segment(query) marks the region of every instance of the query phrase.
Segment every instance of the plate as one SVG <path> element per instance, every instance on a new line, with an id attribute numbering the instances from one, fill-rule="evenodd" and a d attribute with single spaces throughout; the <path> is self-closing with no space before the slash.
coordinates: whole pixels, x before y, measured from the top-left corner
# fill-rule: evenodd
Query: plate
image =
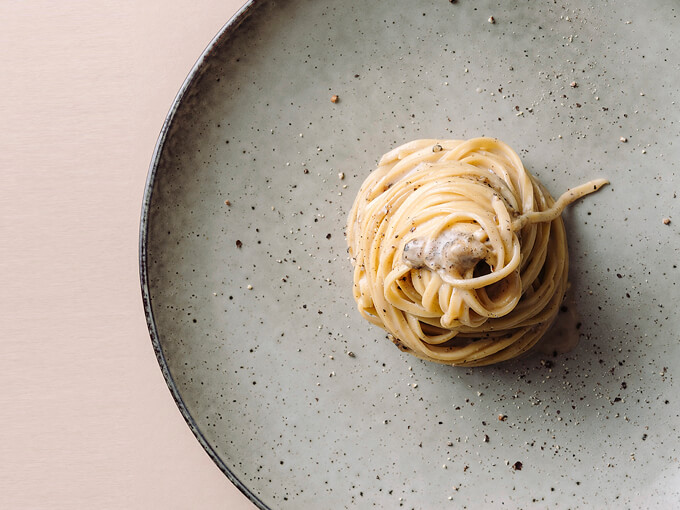
<path id="1" fill-rule="evenodd" d="M 141 285 L 152 342 L 171 392 L 194 434 L 223 472 L 260 508 L 566 508 L 672 506 L 680 496 L 677 369 L 680 356 L 678 166 L 680 151 L 678 7 L 674 1 L 628 2 L 508 2 L 265 0 L 248 3 L 218 34 L 191 72 L 173 104 L 155 150 L 146 189 L 141 227 Z M 569 237 L 571 288 L 554 330 L 531 356 L 497 366 L 469 369 L 423 362 L 401 352 L 357 313 L 351 294 L 351 269 L 343 233 L 345 219 L 359 186 L 385 151 L 415 138 L 468 138 L 481 135 L 498 137 L 510 144 L 554 195 L 594 177 L 608 177 L 611 185 L 572 206 L 564 215 Z"/>

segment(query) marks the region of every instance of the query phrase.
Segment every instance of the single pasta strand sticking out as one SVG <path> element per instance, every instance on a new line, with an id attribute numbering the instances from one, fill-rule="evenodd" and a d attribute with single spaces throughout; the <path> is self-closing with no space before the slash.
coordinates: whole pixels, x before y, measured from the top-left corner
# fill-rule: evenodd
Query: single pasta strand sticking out
<path id="1" fill-rule="evenodd" d="M 354 268 L 353 294 L 362 317 L 388 331 L 399 348 L 423 359 L 454 365 L 480 366 L 499 362 L 521 355 L 538 341 L 556 317 L 567 287 L 568 259 L 566 235 L 561 215 L 566 206 L 608 183 L 605 179 L 597 179 L 568 190 L 555 201 L 541 183 L 525 170 L 518 155 L 503 142 L 489 137 L 468 140 L 415 140 L 392 150 L 382 157 L 377 168 L 365 180 L 350 211 L 346 232 L 349 251 Z"/>
<path id="2" fill-rule="evenodd" d="M 600 189 L 609 182 L 605 179 L 596 179 L 570 189 L 561 195 L 551 208 L 545 211 L 526 213 L 513 222 L 513 230 L 520 230 L 528 223 L 536 223 L 552 221 L 560 216 L 565 208 L 572 203 L 581 198 Z"/>

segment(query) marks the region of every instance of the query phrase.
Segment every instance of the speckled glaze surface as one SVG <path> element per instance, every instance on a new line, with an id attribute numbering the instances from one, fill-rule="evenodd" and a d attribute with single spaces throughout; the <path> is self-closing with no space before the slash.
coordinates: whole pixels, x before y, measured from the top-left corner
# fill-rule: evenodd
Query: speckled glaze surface
<path id="1" fill-rule="evenodd" d="M 254 1 L 218 36 L 186 82 L 164 128 L 151 168 L 142 221 L 142 286 L 153 342 L 169 386 L 197 437 L 229 478 L 263 508 L 670 508 L 680 501 L 679 402 L 676 375 L 680 359 L 678 162 L 680 158 L 678 2 L 497 1 Z M 422 362 L 396 349 L 382 331 L 360 319 L 351 295 L 352 273 L 343 233 L 346 215 L 362 182 L 384 152 L 415 137 L 466 138 L 483 135 L 499 137 L 511 145 L 554 195 L 598 175 L 613 183 L 565 212 L 571 260 L 569 296 L 552 334 L 531 356 L 498 366 L 464 369 Z M 576 338 L 580 343 L 567 353 L 556 352 Z"/>

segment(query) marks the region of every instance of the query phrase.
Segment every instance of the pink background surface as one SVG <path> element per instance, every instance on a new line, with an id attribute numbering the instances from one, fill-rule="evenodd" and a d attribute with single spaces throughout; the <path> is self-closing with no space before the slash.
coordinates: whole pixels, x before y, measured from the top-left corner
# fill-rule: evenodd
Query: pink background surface
<path id="1" fill-rule="evenodd" d="M 0 507 L 16 509 L 133 508 L 212 508 L 247 509 L 255 508 L 223 475 L 195 440 L 172 400 L 153 353 L 143 314 L 138 278 L 138 229 L 143 189 L 154 144 L 172 100 L 191 67 L 212 37 L 240 6 L 242 0 L 24 1 L 0 1 L 0 302 Z"/>

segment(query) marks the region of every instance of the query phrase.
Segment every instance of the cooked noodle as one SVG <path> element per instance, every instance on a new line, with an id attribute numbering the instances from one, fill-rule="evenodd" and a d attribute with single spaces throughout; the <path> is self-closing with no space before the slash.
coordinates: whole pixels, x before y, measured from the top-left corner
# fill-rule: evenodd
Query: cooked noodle
<path id="1" fill-rule="evenodd" d="M 560 214 L 568 204 L 600 188 L 608 181 L 598 179 L 569 190 L 555 202 L 541 183 L 525 170 L 517 154 L 503 142 L 488 137 L 468 140 L 416 140 L 396 148 L 382 156 L 378 167 L 365 180 L 350 212 L 347 228 L 347 241 L 354 268 L 354 298 L 363 317 L 388 331 L 401 349 L 423 359 L 454 365 L 486 365 L 516 357 L 531 348 L 546 331 L 557 314 L 567 287 L 568 257 L 565 230 Z"/>

